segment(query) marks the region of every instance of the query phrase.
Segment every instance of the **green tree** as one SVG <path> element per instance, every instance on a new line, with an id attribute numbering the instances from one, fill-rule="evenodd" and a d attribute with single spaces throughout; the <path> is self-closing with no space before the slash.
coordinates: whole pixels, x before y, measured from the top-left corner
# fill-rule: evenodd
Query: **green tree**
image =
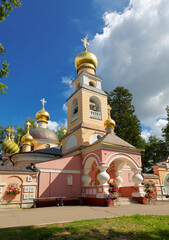
<path id="1" fill-rule="evenodd" d="M 115 133 L 121 138 L 133 145 L 137 147 L 142 148 L 146 142 L 142 139 L 141 134 L 141 129 L 140 122 L 138 118 L 134 113 L 135 113 L 135 109 L 133 105 L 132 104 L 133 95 L 129 92 L 129 90 L 123 87 L 119 86 L 109 93 L 108 94 L 108 101 L 110 106 L 112 107 L 111 114 L 112 119 L 116 121 Z"/>
<path id="2" fill-rule="evenodd" d="M 0 22 L 2 22 L 9 14 L 13 9 L 15 7 L 20 7 L 21 5 L 21 0 L 1 0 L 0 7 Z M 9 69 L 8 68 L 9 64 L 5 61 L 2 62 L 2 67 L 0 69 L 0 79 L 4 78 L 2 77 L 7 77 L 9 73 Z M 7 93 L 4 91 L 8 88 L 7 87 L 4 83 L 0 82 L 0 95 Z M 2 44 L 1 42 L 0 45 L 0 56 L 3 57 L 6 50 L 5 49 Z"/>
<path id="3" fill-rule="evenodd" d="M 167 121 L 168 121 L 166 125 L 162 130 L 162 135 L 164 138 L 168 147 L 169 147 L 169 107 L 167 104 L 166 108 L 167 116 Z"/>
<path id="4" fill-rule="evenodd" d="M 55 132 L 58 138 L 59 142 L 61 142 L 63 137 L 67 131 L 68 130 L 64 127 L 61 127 Z"/>
<path id="5" fill-rule="evenodd" d="M 167 146 L 165 142 L 159 139 L 154 136 L 150 136 L 148 142 L 147 142 L 145 147 L 145 151 L 142 152 L 142 164 L 143 172 L 147 172 L 151 170 L 153 165 L 156 163 L 158 163 L 161 158 L 167 155 Z"/>

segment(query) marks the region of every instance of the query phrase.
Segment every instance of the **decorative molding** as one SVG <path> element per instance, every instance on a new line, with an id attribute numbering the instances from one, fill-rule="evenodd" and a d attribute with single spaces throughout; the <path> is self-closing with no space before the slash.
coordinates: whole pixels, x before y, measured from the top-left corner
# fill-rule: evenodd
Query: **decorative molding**
<path id="1" fill-rule="evenodd" d="M 47 169 L 40 168 L 38 169 L 42 172 L 60 173 L 73 174 L 81 174 L 81 171 L 77 170 L 69 170 L 55 169 L 49 169 L 45 168 Z"/>
<path id="2" fill-rule="evenodd" d="M 91 158 L 93 154 L 95 156 L 97 161 L 95 161 L 99 163 L 100 161 L 100 159 L 97 154 L 93 153 L 89 153 L 89 155 L 88 153 L 84 159 L 83 158 L 82 165 L 86 164 L 85 163 L 86 159 L 90 157 L 91 155 Z M 94 157 L 93 156 L 93 158 L 94 158 Z"/>
<path id="3" fill-rule="evenodd" d="M 109 156 L 104 162 L 105 164 L 108 160 L 109 161 L 109 159 L 116 155 L 120 155 L 116 157 L 111 160 L 108 165 L 109 167 L 111 163 L 118 158 L 122 158 L 127 159 L 131 162 L 131 160 L 137 169 L 139 165 L 140 169 L 141 168 L 141 164 L 140 166 L 139 164 L 136 160 L 135 158 L 128 154 L 123 152 L 116 152 L 118 153 L 114 153 Z"/>
<path id="4" fill-rule="evenodd" d="M 7 184 L 5 183 L 0 183 L 0 186 L 5 186 Z"/>
<path id="5" fill-rule="evenodd" d="M 34 182 L 29 183 L 31 182 L 28 183 L 28 182 L 21 184 L 24 186 L 36 186 L 38 184 Z"/>

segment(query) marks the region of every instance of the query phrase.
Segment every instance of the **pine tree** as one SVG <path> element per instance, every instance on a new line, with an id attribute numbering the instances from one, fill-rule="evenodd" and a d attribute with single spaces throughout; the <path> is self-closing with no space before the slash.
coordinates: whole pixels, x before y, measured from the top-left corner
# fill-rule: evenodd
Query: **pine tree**
<path id="1" fill-rule="evenodd" d="M 112 107 L 111 114 L 112 119 L 116 121 L 115 133 L 121 138 L 133 145 L 137 147 L 143 147 L 144 143 L 144 141 L 141 136 L 141 129 L 140 122 L 138 118 L 134 113 L 135 113 L 135 109 L 131 102 L 132 102 L 133 96 L 129 91 L 129 90 L 123 87 L 119 86 L 112 91 L 108 94 L 108 100 L 111 107 Z"/>

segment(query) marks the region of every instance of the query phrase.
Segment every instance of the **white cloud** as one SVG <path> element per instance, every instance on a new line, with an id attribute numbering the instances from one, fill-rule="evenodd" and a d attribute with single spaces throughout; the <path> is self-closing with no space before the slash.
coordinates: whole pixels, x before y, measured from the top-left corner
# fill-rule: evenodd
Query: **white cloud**
<path id="1" fill-rule="evenodd" d="M 59 126 L 59 123 L 54 121 L 49 120 L 47 126 L 50 130 L 58 131 L 57 130 Z"/>
<path id="2" fill-rule="evenodd" d="M 63 105 L 63 109 L 67 114 L 67 104 L 65 102 Z"/>
<path id="3" fill-rule="evenodd" d="M 71 77 L 64 76 L 66 77 L 62 77 L 62 83 L 65 84 L 65 91 L 63 93 L 65 97 L 69 97 L 71 95 L 72 91 L 72 85 L 71 85 L 73 78 Z"/>
<path id="4" fill-rule="evenodd" d="M 57 131 L 60 127 L 64 127 L 67 128 L 67 119 L 64 119 L 64 122 L 59 122 L 61 121 L 58 122 L 49 120 L 47 125 L 47 129 L 48 128 L 51 130 Z"/>
<path id="5" fill-rule="evenodd" d="M 142 131 L 141 136 L 147 141 L 149 140 L 147 139 L 151 136 L 155 136 L 154 135 L 158 138 L 163 139 L 162 135 L 161 137 L 162 129 L 165 125 L 166 127 L 166 125 L 168 121 L 165 119 L 160 119 L 156 121 L 151 125 L 151 130 L 147 131 L 149 130 L 146 130 Z"/>
<path id="6" fill-rule="evenodd" d="M 143 124 L 148 125 L 152 125 L 157 119 L 166 117 L 165 107 L 169 102 L 169 86 L 168 82 L 169 70 L 168 64 L 169 62 L 169 32 L 168 28 L 169 18 L 169 0 L 131 0 L 128 6 L 122 13 L 114 12 L 105 12 L 103 19 L 105 24 L 102 34 L 96 34 L 94 38 L 90 43 L 90 51 L 94 52 L 97 56 L 99 65 L 98 64 L 97 74 L 103 78 L 103 89 L 111 91 L 117 86 L 123 86 L 129 89 L 134 96 L 133 103 L 136 109 L 136 113 Z"/>

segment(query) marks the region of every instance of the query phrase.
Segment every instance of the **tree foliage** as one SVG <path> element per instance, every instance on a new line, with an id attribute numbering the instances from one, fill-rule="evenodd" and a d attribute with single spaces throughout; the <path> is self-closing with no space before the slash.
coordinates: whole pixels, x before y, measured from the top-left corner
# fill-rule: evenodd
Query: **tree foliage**
<path id="1" fill-rule="evenodd" d="M 66 131 L 67 131 L 65 127 L 61 127 L 55 132 L 58 138 L 59 142 L 61 142 L 64 135 L 65 135 Z"/>
<path id="2" fill-rule="evenodd" d="M 135 114 L 135 109 L 133 105 L 132 106 L 132 101 L 133 97 L 129 90 L 123 87 L 119 86 L 109 93 L 108 94 L 108 101 L 110 106 L 112 107 L 111 114 L 112 119 L 116 121 L 115 133 L 121 138 L 133 145 L 141 148 L 145 143 L 141 136 L 141 129 L 140 122 L 138 118 Z"/>
<path id="3" fill-rule="evenodd" d="M 20 7 L 21 5 L 21 0 L 1 0 L 0 7 L 0 22 L 2 22 L 9 14 L 13 9 L 15 7 Z M 7 77 L 9 73 L 9 69 L 8 68 L 9 64 L 5 61 L 2 62 L 2 67 L 0 69 L 0 79 L 4 78 L 2 77 Z M 4 83 L 0 82 L 0 95 L 5 94 L 6 92 L 7 87 Z M 2 44 L 1 42 L 0 45 L 0 57 L 3 57 L 6 50 L 5 49 Z"/>
<path id="4" fill-rule="evenodd" d="M 147 172 L 152 170 L 152 166 L 159 162 L 160 159 L 168 154 L 166 142 L 159 139 L 154 136 L 150 136 L 148 142 L 147 142 L 145 147 L 145 151 L 142 152 L 142 164 L 143 172 Z"/>

